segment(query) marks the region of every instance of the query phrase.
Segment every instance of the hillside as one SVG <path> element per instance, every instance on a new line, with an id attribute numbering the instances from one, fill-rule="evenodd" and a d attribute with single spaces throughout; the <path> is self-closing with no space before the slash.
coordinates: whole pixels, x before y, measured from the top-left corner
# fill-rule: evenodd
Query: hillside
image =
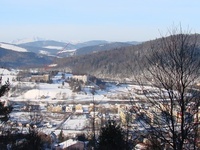
<path id="1" fill-rule="evenodd" d="M 67 43 L 50 40 L 45 40 L 41 41 L 36 41 L 25 43 L 24 42 L 20 44 L 0 43 L 1 53 L 0 59 L 1 58 L 0 64 L 1 66 L 14 67 L 22 67 L 39 66 L 39 65 L 43 66 L 47 64 L 53 60 L 52 57 L 57 57 L 59 58 L 75 56 L 75 57 L 81 55 L 91 54 L 102 51 L 107 51 L 116 48 L 124 47 L 132 45 L 132 44 L 125 43 L 119 42 L 109 42 L 101 40 L 96 40 L 85 42 L 71 44 L 73 43 Z M 137 44 L 137 41 L 132 43 Z"/>
<path id="2" fill-rule="evenodd" d="M 161 40 L 162 39 L 157 39 L 145 42 L 135 45 L 129 44 L 129 42 L 125 43 L 117 42 L 95 41 L 89 41 L 87 42 L 74 44 L 77 46 L 77 49 L 69 49 L 68 51 L 68 46 L 73 45 L 68 43 L 66 50 L 61 49 L 63 45 L 66 46 L 65 43 L 53 41 L 40 41 L 28 43 L 20 44 L 21 50 L 25 50 L 29 51 L 28 47 L 37 52 L 19 52 L 11 50 L 7 50 L 4 48 L 0 48 L 0 65 L 10 67 L 29 67 L 40 66 L 44 67 L 45 64 L 57 64 L 57 68 L 69 68 L 75 73 L 86 74 L 90 74 L 94 75 L 98 77 L 107 78 L 116 78 L 120 79 L 129 78 L 134 75 L 140 75 L 141 67 L 145 62 L 145 57 L 151 53 L 151 46 L 158 46 Z M 198 35 L 196 41 L 197 39 L 197 44 L 200 48 L 200 35 Z M 53 55 L 59 56 L 58 58 L 46 57 Z M 194 36 L 191 34 L 191 40 L 194 40 Z M 14 45 L 15 48 L 19 45 Z M 199 55 L 196 57 L 200 57 L 200 53 Z"/>
<path id="3" fill-rule="evenodd" d="M 121 79 L 128 78 L 134 74 L 141 74 L 138 72 L 142 69 L 138 67 L 143 65 L 145 60 L 145 57 L 151 53 L 150 49 L 152 45 L 156 46 L 159 45 L 161 39 L 154 39 L 156 40 L 149 41 L 136 45 L 128 46 L 119 48 L 115 48 L 109 51 L 105 51 L 81 56 L 67 58 L 63 58 L 58 60 L 57 61 L 60 67 L 69 67 L 76 73 L 81 73 L 92 74 L 99 77 L 108 78 L 116 78 Z M 198 47 L 200 47 L 200 37 L 198 34 L 197 43 Z M 191 38 L 193 41 L 193 36 Z M 200 58 L 200 54 L 198 57 Z"/>
<path id="4" fill-rule="evenodd" d="M 110 43 L 103 43 L 98 45 L 83 47 L 76 50 L 76 55 L 82 55 L 94 53 L 102 51 L 110 50 L 115 48 L 119 48 L 124 47 L 132 45 L 131 44 L 119 42 L 114 42 Z"/>
<path id="5" fill-rule="evenodd" d="M 29 67 L 33 67 L 40 66 L 45 64 L 49 64 L 51 62 L 51 58 L 35 54 L 36 53 L 28 52 L 20 52 L 6 49 L 2 48 L 0 48 L 0 66 L 3 67 L 10 67 L 14 68 L 19 67 L 25 67 L 23 66 Z"/>
<path id="6" fill-rule="evenodd" d="M 144 45 L 142 43 L 141 45 L 124 47 L 118 48 L 112 49 L 114 50 L 100 52 L 86 55 L 82 56 L 73 57 L 58 59 L 57 62 L 58 63 L 60 67 L 69 67 L 74 71 L 72 72 L 83 74 L 81 73 L 92 74 L 99 77 L 107 77 L 111 78 L 115 76 L 115 77 L 123 75 L 127 77 L 130 75 L 132 69 L 137 69 L 132 66 L 127 65 L 130 64 L 136 64 L 137 62 L 141 57 L 138 57 L 143 54 L 144 49 Z M 131 70 L 130 68 L 127 67 L 131 67 Z"/>
<path id="7" fill-rule="evenodd" d="M 68 42 L 67 43 L 55 41 L 53 40 L 46 40 L 42 41 L 37 41 L 25 43 L 19 44 L 18 46 L 25 48 L 29 51 L 31 52 L 38 53 L 38 54 L 42 52 L 40 51 L 46 52 L 46 54 L 53 55 L 57 55 L 57 51 L 58 52 L 62 50 L 75 50 L 80 48 L 92 46 L 96 45 L 103 44 L 107 43 L 107 41 L 102 41 L 98 40 L 85 42 L 81 43 L 77 43 L 75 44 Z M 65 57 L 68 55 L 64 55 Z M 71 56 L 70 53 L 69 56 Z"/>
<path id="8" fill-rule="evenodd" d="M 67 57 L 79 55 L 83 55 L 97 52 L 102 51 L 109 50 L 115 48 L 123 47 L 135 44 L 137 44 L 137 42 L 128 42 L 130 43 L 123 42 L 125 43 L 119 42 L 109 42 L 101 40 L 94 40 L 85 42 L 75 43 L 67 43 L 50 40 L 45 40 L 47 41 L 37 41 L 19 44 L 17 45 L 19 46 L 26 49 L 30 52 L 33 52 L 39 54 L 43 54 L 48 56 L 52 56 L 61 57 Z"/>

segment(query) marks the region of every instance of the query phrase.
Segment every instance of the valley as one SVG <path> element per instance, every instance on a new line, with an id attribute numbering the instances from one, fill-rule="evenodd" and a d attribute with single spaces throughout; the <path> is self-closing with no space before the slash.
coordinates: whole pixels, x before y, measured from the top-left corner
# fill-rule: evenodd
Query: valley
<path id="1" fill-rule="evenodd" d="M 101 129 L 100 128 L 100 120 L 106 120 L 109 118 L 114 118 L 119 121 L 120 119 L 120 111 L 124 106 L 129 107 L 133 104 L 141 104 L 140 99 L 141 100 L 145 97 L 138 93 L 141 90 L 139 86 L 130 84 L 122 83 L 121 84 L 108 81 L 104 83 L 104 88 L 101 89 L 98 85 L 93 83 L 89 83 L 88 76 L 87 79 L 88 81 L 81 85 L 81 91 L 73 91 L 68 82 L 70 78 L 76 78 L 76 80 L 85 76 L 81 75 L 74 75 L 70 73 L 66 73 L 57 71 L 57 73 L 49 79 L 52 83 L 44 83 L 44 81 L 30 81 L 33 76 L 27 77 L 22 77 L 20 73 L 20 81 L 19 78 L 19 70 L 13 70 L 1 69 L 2 83 L 9 81 L 11 88 L 7 95 L 1 98 L 1 100 L 6 102 L 7 104 L 12 105 L 13 109 L 10 115 L 10 120 L 11 124 L 15 124 L 19 128 L 24 127 L 22 132 L 26 132 L 26 127 L 30 125 L 36 127 L 47 135 L 54 131 L 58 135 L 61 130 L 67 135 L 73 134 L 72 138 L 75 133 L 85 133 L 89 131 L 92 132 L 91 120 L 95 114 L 97 125 L 97 130 Z M 134 95 L 130 96 L 130 91 L 135 91 Z M 34 70 L 34 79 L 36 79 L 36 74 Z"/>

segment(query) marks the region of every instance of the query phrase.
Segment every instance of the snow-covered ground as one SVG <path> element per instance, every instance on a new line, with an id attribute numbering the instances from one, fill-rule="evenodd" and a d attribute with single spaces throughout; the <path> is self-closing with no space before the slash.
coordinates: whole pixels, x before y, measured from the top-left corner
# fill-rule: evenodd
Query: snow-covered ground
<path id="1" fill-rule="evenodd" d="M 21 87 L 23 91 L 20 92 L 22 93 L 16 93 L 13 95 L 18 95 L 20 96 L 10 97 L 7 98 L 13 101 L 20 101 L 47 102 L 68 101 L 68 102 L 72 101 L 76 101 L 76 103 L 83 102 L 90 102 L 94 99 L 96 101 L 102 102 L 111 101 L 122 101 L 118 97 L 130 94 L 130 93 L 134 93 L 135 90 L 140 90 L 140 87 L 136 85 L 132 85 L 124 84 L 121 85 L 111 84 L 108 83 L 105 90 L 96 90 L 94 95 L 90 92 L 92 91 L 92 87 L 88 86 L 83 87 L 81 92 L 76 93 L 72 91 L 68 83 L 66 81 L 63 86 L 62 72 L 60 72 L 53 78 L 52 79 L 53 83 L 51 84 L 46 83 L 24 82 L 20 82 L 16 81 L 16 76 L 18 72 L 19 71 L 13 70 L 9 70 L 1 68 L 0 70 L 0 74 L 2 77 L 2 84 L 9 80 L 10 84 L 11 84 L 11 88 L 14 87 L 18 88 Z M 74 75 L 70 74 L 65 74 L 65 78 L 70 78 Z M 15 92 L 17 92 L 11 89 L 8 95 L 10 96 Z"/>
<path id="2" fill-rule="evenodd" d="M 80 115 L 75 117 L 73 116 L 71 117 L 63 123 L 63 126 L 61 128 L 65 130 L 67 129 L 68 130 L 82 130 L 86 127 L 88 126 L 89 122 L 86 115 Z"/>
<path id="3" fill-rule="evenodd" d="M 43 132 L 50 133 L 48 132 L 54 131 L 58 132 L 62 129 L 69 133 L 69 132 L 74 133 L 83 130 L 88 124 L 88 118 L 84 115 L 75 116 L 71 114 L 63 113 L 51 113 L 47 112 L 47 104 L 52 104 L 54 105 L 60 103 L 70 104 L 73 103 L 79 104 L 80 103 L 86 103 L 89 105 L 93 100 L 104 105 L 106 105 L 108 101 L 111 102 L 111 101 L 115 102 L 122 101 L 122 99 L 118 99 L 118 97 L 126 95 L 133 89 L 139 89 L 139 86 L 135 86 L 126 84 L 118 85 L 112 83 L 108 84 L 105 90 L 96 90 L 94 96 L 91 92 L 92 90 L 90 86 L 83 87 L 83 91 L 76 93 L 72 92 L 68 83 L 66 81 L 63 86 L 62 72 L 59 72 L 53 79 L 52 77 L 53 83 L 51 84 L 46 83 L 24 82 L 19 82 L 15 80 L 18 72 L 19 71 L 13 70 L 2 69 L 0 69 L 0 74 L 2 77 L 2 84 L 4 84 L 8 79 L 11 85 L 11 89 L 7 95 L 1 97 L 1 99 L 8 100 L 14 102 L 18 105 L 29 103 L 39 105 L 42 110 L 40 114 L 43 118 L 43 123 L 48 123 L 42 127 Z M 34 112 L 30 113 L 22 110 L 21 107 L 16 109 L 10 114 L 12 121 L 16 121 L 20 123 L 25 123 L 30 122 L 30 115 L 34 115 Z M 69 78 L 73 76 L 72 74 L 65 74 L 65 78 Z M 16 90 L 12 90 L 12 87 L 21 88 L 20 92 Z M 130 101 L 128 99 L 123 101 Z"/>
<path id="4" fill-rule="evenodd" d="M 20 52 L 26 52 L 28 51 L 24 48 L 21 48 L 21 47 L 10 44 L 4 43 L 0 43 L 0 47 L 6 49 Z"/>

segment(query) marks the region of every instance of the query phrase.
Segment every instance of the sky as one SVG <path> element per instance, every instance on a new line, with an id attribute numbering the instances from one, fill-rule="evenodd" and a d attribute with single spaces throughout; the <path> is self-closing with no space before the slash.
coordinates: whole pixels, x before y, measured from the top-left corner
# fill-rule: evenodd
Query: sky
<path id="1" fill-rule="evenodd" d="M 37 37 L 54 40 L 63 41 L 83 41 L 96 40 L 119 41 L 125 42 L 126 41 L 145 41 L 157 38 L 166 34 L 169 29 L 175 26 L 180 26 L 186 30 L 190 29 L 191 32 L 200 33 L 200 9 L 199 11 L 200 4 L 199 0 L 142 0 L 1 0 L 0 7 L 0 42 L 10 42 L 14 40 L 28 38 Z"/>

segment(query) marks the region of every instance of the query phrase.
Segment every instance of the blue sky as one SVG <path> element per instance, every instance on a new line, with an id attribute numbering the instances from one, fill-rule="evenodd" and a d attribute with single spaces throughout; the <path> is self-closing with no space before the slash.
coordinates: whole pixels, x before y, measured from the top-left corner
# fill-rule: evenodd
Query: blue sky
<path id="1" fill-rule="evenodd" d="M 191 1 L 187 0 L 95 0 L 21 0 L 1 0 L 0 7 L 0 42 L 9 42 L 13 40 L 26 38 L 37 37 L 62 41 L 80 41 L 97 40 L 120 41 L 144 41 L 160 37 L 160 33 L 165 35 L 168 29 L 175 25 L 180 25 L 185 29 L 189 28 L 194 32 L 200 33 L 200 0 L 195 0 Z"/>

